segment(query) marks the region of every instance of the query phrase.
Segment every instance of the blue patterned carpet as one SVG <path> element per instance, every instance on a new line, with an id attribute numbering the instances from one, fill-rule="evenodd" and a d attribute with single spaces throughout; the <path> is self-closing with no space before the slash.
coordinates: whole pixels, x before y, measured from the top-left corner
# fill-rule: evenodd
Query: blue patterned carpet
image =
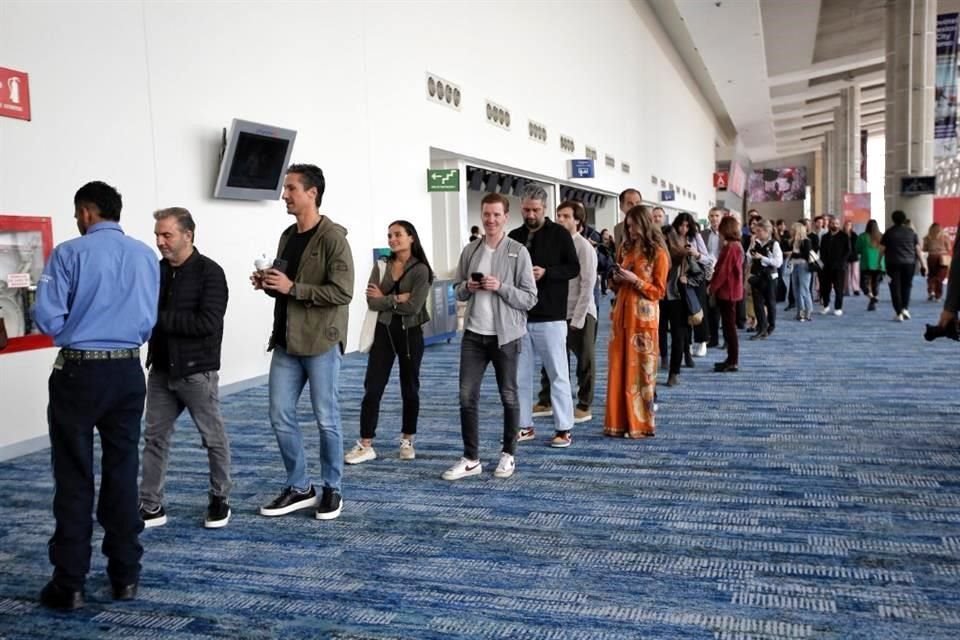
<path id="1" fill-rule="evenodd" d="M 384 401 L 377 461 L 346 469 L 344 515 L 333 522 L 318 522 L 305 512 L 277 519 L 261 518 L 255 510 L 278 491 L 283 471 L 266 413 L 266 389 L 261 387 L 225 400 L 235 462 L 234 518 L 225 530 L 203 530 L 207 462 L 194 427 L 185 419 L 176 437 L 168 490 L 170 524 L 144 533 L 144 574 L 137 602 L 111 603 L 97 534 L 86 609 L 70 614 L 47 613 L 34 600 L 49 575 L 45 542 L 51 533 L 49 456 L 43 452 L 0 464 L 0 638 L 408 638 L 651 639 L 780 640 L 810 638 L 853 639 L 955 639 L 960 637 L 960 429 L 955 373 L 960 346 L 952 342 L 923 343 L 921 328 L 938 314 L 935 304 L 917 300 L 912 322 L 894 324 L 885 291 L 882 310 L 867 314 L 863 298 L 848 298 L 843 318 L 817 316 L 811 325 L 782 318 L 771 340 L 743 343 L 740 374 L 713 374 L 715 352 L 682 373 L 680 387 L 661 388 L 658 436 L 642 442 L 601 437 L 602 401 L 595 406 L 595 421 L 577 427 L 573 448 L 553 451 L 541 440 L 520 445 L 517 474 L 506 482 L 493 479 L 501 418 L 491 373 L 485 383 L 482 446 L 485 475 L 447 484 L 439 474 L 460 455 L 456 343 L 428 348 L 423 379 L 423 408 L 415 462 L 396 460 L 400 392 L 393 382 Z M 365 357 L 346 360 L 341 389 L 347 446 L 356 438 Z M 311 467 L 317 471 L 316 430 L 310 428 Z M 301 420 L 311 423 L 304 401 Z M 545 437 L 551 424 L 538 420 Z"/>

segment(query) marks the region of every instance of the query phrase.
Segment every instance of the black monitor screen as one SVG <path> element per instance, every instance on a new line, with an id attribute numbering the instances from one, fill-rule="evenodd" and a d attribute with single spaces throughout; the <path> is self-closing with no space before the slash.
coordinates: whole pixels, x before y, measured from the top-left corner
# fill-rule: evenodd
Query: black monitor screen
<path id="1" fill-rule="evenodd" d="M 227 183 L 227 187 L 274 190 L 278 186 L 284 166 L 289 140 L 263 136 L 241 131 L 237 139 L 236 152 L 231 163 Z"/>

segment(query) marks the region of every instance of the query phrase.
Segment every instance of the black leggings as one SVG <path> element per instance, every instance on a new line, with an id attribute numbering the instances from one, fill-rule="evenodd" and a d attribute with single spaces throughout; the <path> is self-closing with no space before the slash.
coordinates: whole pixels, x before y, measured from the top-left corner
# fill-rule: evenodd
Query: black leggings
<path id="1" fill-rule="evenodd" d="M 390 376 L 395 358 L 399 359 L 399 370 L 402 404 L 402 433 L 406 435 L 416 434 L 419 409 L 419 373 L 424 350 L 422 327 L 402 328 L 402 316 L 395 314 L 389 327 L 377 322 L 374 340 L 369 355 L 364 384 L 365 393 L 362 401 L 360 418 L 361 438 L 374 439 L 379 416 L 381 399 Z"/>

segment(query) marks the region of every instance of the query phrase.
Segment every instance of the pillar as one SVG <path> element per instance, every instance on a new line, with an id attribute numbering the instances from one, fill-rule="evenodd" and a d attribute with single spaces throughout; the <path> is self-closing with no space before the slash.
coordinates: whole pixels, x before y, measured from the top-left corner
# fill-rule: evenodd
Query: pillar
<path id="1" fill-rule="evenodd" d="M 923 234 L 933 220 L 933 195 L 900 196 L 901 177 L 912 175 L 931 175 L 935 174 L 934 157 L 934 100 L 936 53 L 936 22 L 937 0 L 888 0 L 886 7 L 886 71 L 885 126 L 886 148 L 885 195 L 885 217 L 888 227 L 892 225 L 890 218 L 892 212 L 897 209 L 904 210 L 919 235 Z M 874 217 L 880 218 L 879 211 L 874 211 Z"/>

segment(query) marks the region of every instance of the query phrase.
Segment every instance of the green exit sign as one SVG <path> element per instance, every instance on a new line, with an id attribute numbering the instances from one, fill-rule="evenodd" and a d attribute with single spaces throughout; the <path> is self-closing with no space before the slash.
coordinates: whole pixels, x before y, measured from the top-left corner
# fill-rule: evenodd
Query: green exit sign
<path id="1" fill-rule="evenodd" d="M 456 192 L 460 191 L 460 169 L 427 169 L 427 176 L 428 192 L 444 192 L 442 191 Z"/>

